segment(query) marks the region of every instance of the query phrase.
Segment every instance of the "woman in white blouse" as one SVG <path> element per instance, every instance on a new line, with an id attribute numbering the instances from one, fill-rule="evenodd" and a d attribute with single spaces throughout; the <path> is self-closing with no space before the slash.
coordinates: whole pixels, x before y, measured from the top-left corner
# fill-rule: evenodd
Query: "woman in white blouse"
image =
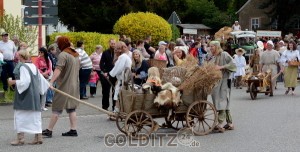
<path id="1" fill-rule="evenodd" d="M 298 61 L 300 60 L 299 51 L 295 49 L 297 48 L 295 41 L 290 41 L 288 44 L 287 50 L 282 53 L 282 63 L 285 68 L 284 73 L 284 82 L 285 86 L 287 89 L 285 93 L 286 94 L 288 94 L 292 89 L 292 95 L 294 95 L 294 91 L 297 84 L 298 68 L 298 66 L 289 65 L 289 62 L 292 61 Z"/>

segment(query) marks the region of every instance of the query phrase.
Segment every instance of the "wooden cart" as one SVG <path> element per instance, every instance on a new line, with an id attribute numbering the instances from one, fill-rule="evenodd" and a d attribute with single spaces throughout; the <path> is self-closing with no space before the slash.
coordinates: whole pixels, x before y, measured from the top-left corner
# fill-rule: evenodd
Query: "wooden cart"
<path id="1" fill-rule="evenodd" d="M 195 135 L 205 135 L 211 132 L 215 126 L 217 122 L 217 113 L 215 108 L 213 104 L 207 101 L 207 94 L 204 94 L 202 90 L 196 90 L 188 92 L 183 92 L 181 98 L 183 102 L 175 109 L 173 114 L 171 115 L 170 119 L 167 118 L 168 114 L 168 110 L 164 109 L 160 109 L 156 107 L 153 103 L 155 96 L 154 94 L 137 94 L 134 92 L 128 90 L 122 89 L 119 94 L 120 100 L 120 113 L 117 115 L 116 124 L 119 130 L 134 139 L 142 139 L 154 132 L 157 124 L 154 120 L 156 118 L 165 118 L 166 123 L 168 128 L 178 129 L 176 130 L 186 127 L 191 127 Z"/>
<path id="2" fill-rule="evenodd" d="M 247 79 L 249 80 L 246 80 L 247 85 L 248 83 L 248 88 L 246 92 L 251 94 L 250 95 L 251 99 L 254 100 L 257 98 L 257 94 L 260 93 L 265 93 L 265 95 L 266 95 L 270 94 L 272 97 L 273 93 L 272 84 L 272 80 L 271 76 L 268 77 L 269 85 L 267 86 L 265 86 L 264 90 L 261 90 L 263 85 L 263 79 L 258 78 L 257 76 L 252 76 L 254 77 Z"/>

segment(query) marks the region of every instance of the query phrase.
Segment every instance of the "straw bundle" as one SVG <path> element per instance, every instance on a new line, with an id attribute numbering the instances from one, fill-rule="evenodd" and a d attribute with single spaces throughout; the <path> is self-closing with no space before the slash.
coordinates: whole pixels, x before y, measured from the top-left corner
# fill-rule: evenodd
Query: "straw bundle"
<path id="1" fill-rule="evenodd" d="M 188 69 L 195 66 L 196 64 L 197 66 L 199 62 L 198 59 L 193 56 L 189 54 L 186 56 L 186 57 L 184 62 L 180 65 L 178 66 L 180 67 Z"/>
<path id="2" fill-rule="evenodd" d="M 173 84 L 172 85 L 176 86 L 176 87 L 180 85 L 185 79 L 185 75 L 187 71 L 187 69 L 182 67 L 174 66 L 176 67 L 165 68 L 161 71 L 163 71 L 162 78 L 162 82 L 165 83 L 169 82 Z"/>
<path id="3" fill-rule="evenodd" d="M 228 27 L 226 26 L 222 28 L 217 32 L 216 32 L 214 37 L 216 38 L 214 39 L 223 39 L 224 38 L 226 40 L 231 37 L 233 36 L 229 35 L 231 34 L 229 33 L 233 31 L 231 27 Z"/>
<path id="4" fill-rule="evenodd" d="M 178 87 L 180 90 L 184 90 L 191 91 L 195 89 L 200 89 L 205 90 L 206 93 L 210 93 L 212 90 L 214 86 L 222 78 L 222 74 L 221 71 L 217 70 L 213 70 L 215 69 L 215 65 L 211 64 L 207 64 L 200 67 L 197 67 L 195 71 L 190 77 L 186 77 L 186 80 Z"/>

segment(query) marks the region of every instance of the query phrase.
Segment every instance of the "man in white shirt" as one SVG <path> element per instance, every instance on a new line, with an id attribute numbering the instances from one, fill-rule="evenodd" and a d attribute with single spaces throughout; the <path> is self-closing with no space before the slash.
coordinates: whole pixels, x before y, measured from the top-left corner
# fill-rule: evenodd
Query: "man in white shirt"
<path id="1" fill-rule="evenodd" d="M 8 77 L 12 77 L 13 81 L 14 80 L 14 76 L 13 72 L 14 68 L 14 64 L 13 59 L 14 61 L 14 55 L 17 50 L 13 41 L 9 40 L 8 33 L 4 32 L 1 36 L 2 36 L 2 41 L 0 41 L 0 51 L 3 55 L 4 62 L 6 62 L 7 63 L 2 66 L 1 78 L 3 85 L 4 92 L 8 90 L 8 85 L 7 81 Z"/>

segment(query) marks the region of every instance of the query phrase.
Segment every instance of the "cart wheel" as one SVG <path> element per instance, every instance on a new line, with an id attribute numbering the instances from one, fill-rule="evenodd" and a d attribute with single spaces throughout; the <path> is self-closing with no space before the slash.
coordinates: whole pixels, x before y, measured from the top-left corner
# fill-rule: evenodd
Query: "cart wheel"
<path id="1" fill-rule="evenodd" d="M 254 82 L 253 81 L 250 85 L 249 92 L 250 90 L 250 95 L 252 100 L 255 100 L 257 96 L 257 90 L 255 84 L 254 86 Z"/>
<path id="2" fill-rule="evenodd" d="M 116 123 L 117 127 L 122 133 L 126 134 L 125 129 L 125 123 L 124 122 L 127 114 L 122 112 L 119 112 L 116 117 Z"/>
<path id="3" fill-rule="evenodd" d="M 217 123 L 217 113 L 215 108 L 213 104 L 207 101 L 200 100 L 202 101 L 196 101 L 194 102 L 190 105 L 186 114 L 186 119 L 188 127 L 192 128 L 194 133 L 197 135 L 205 135 L 209 133 L 213 130 Z"/>
<path id="4" fill-rule="evenodd" d="M 125 121 L 125 131 L 128 136 L 133 138 L 134 139 L 147 139 L 150 135 L 154 129 L 154 122 L 152 116 L 148 113 L 144 111 L 140 110 L 135 110 L 127 115 Z"/>
<path id="5" fill-rule="evenodd" d="M 165 120 L 168 127 L 176 130 L 179 130 L 187 126 L 186 123 L 186 119 L 184 114 L 178 114 L 176 115 L 175 115 L 173 119 L 169 120 L 168 120 L 166 116 L 165 119 Z"/>

